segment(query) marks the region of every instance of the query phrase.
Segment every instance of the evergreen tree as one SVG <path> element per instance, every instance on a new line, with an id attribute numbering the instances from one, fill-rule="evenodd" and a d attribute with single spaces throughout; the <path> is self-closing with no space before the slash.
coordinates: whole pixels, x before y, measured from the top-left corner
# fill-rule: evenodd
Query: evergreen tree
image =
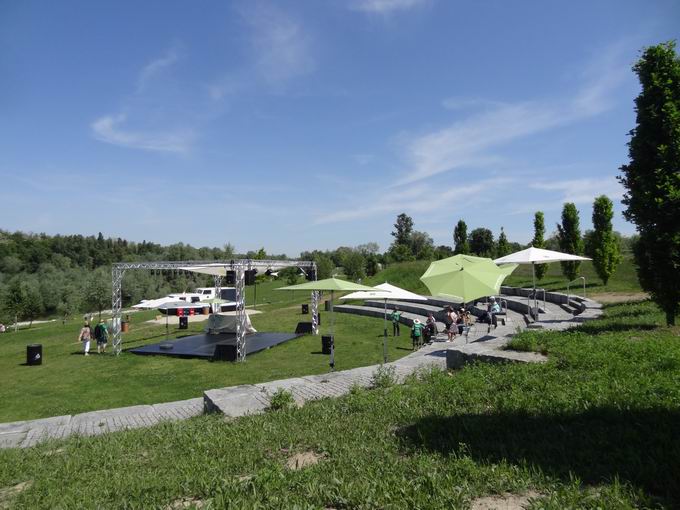
<path id="1" fill-rule="evenodd" d="M 463 219 L 459 220 L 454 229 L 453 239 L 454 241 L 454 254 L 470 254 L 470 247 L 468 243 L 467 228 L 465 221 Z"/>
<path id="2" fill-rule="evenodd" d="M 613 205 L 611 200 L 604 195 L 596 198 L 593 205 L 593 213 L 592 220 L 594 228 L 591 241 L 592 245 L 592 252 L 593 264 L 598 275 L 602 280 L 606 286 L 609 279 L 616 269 L 621 259 L 618 241 L 614 234 L 612 225 L 613 211 Z"/>
<path id="3" fill-rule="evenodd" d="M 492 231 L 485 228 L 477 228 L 470 233 L 469 242 L 470 251 L 475 255 L 482 257 L 489 257 L 493 255 L 495 246 Z"/>
<path id="4" fill-rule="evenodd" d="M 574 203 L 565 203 L 562 212 L 562 224 L 557 224 L 559 248 L 562 252 L 577 255 L 582 255 L 583 251 L 583 242 L 580 231 L 578 211 Z M 568 261 L 561 263 L 563 274 L 571 281 L 578 277 L 581 261 Z"/>
<path id="5" fill-rule="evenodd" d="M 674 41 L 646 48 L 633 68 L 640 80 L 642 91 L 636 99 L 636 127 L 630 132 L 629 153 L 630 163 L 621 167 L 623 175 L 620 179 L 627 191 L 622 202 L 627 206 L 623 216 L 635 224 L 640 237 L 634 247 L 634 255 L 640 284 L 665 313 L 667 325 L 674 325 L 676 316 L 680 310 L 680 91 L 680 60 L 676 54 Z"/>
<path id="6" fill-rule="evenodd" d="M 534 236 L 531 243 L 532 247 L 544 249 L 545 245 L 544 235 L 545 235 L 544 213 L 540 211 L 536 211 L 534 219 Z M 540 281 L 545 275 L 548 269 L 547 264 L 535 264 L 534 268 L 536 279 Z"/>
<path id="7" fill-rule="evenodd" d="M 504 231 L 503 227 L 501 227 L 501 232 L 499 236 L 496 248 L 496 256 L 499 258 L 504 256 L 510 253 L 510 246 Z"/>

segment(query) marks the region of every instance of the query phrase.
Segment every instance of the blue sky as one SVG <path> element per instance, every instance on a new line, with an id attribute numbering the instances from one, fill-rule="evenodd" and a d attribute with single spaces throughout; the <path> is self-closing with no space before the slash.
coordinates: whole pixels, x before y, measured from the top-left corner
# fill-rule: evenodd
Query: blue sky
<path id="1" fill-rule="evenodd" d="M 438 244 L 451 244 L 453 226 L 462 217 L 470 228 L 489 227 L 497 236 L 503 226 L 510 239 L 526 243 L 532 236 L 533 212 L 544 210 L 548 232 L 554 230 L 564 201 L 576 202 L 584 229 L 589 228 L 593 197 L 605 193 L 616 202 L 615 228 L 629 234 L 634 228 L 622 220 L 617 168 L 627 161 L 628 132 L 634 125 L 633 100 L 640 89 L 631 68 L 642 47 L 679 37 L 680 3 L 673 1 L 548 1 L 358 0 L 153 2 L 58 2 L 2 0 L 0 4 L 0 228 L 33 232 L 95 234 L 156 242 L 216 246 L 230 242 L 240 251 L 259 248 L 295 256 L 302 250 L 357 245 L 375 240 L 386 250 L 395 218 L 402 211 L 412 216 L 416 229 L 428 232 Z"/>

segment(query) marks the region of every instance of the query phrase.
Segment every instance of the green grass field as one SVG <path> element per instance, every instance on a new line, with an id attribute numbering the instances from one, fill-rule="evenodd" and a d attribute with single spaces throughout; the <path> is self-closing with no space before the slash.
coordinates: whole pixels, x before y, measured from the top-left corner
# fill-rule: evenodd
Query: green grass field
<path id="1" fill-rule="evenodd" d="M 207 389 L 325 372 L 328 368 L 328 357 L 320 354 L 320 338 L 307 336 L 250 357 L 244 365 L 229 363 L 213 363 L 202 360 L 187 360 L 156 356 L 140 356 L 124 353 L 120 357 L 91 355 L 87 359 L 80 355 L 80 344 L 75 342 L 81 321 L 71 321 L 64 325 L 59 321 L 5 334 L 0 339 L 0 422 L 37 418 L 131 405 L 156 403 L 198 397 Z M 382 320 L 336 314 L 337 328 L 337 370 L 378 363 L 382 360 L 381 332 Z M 310 318 L 300 314 L 300 303 L 309 301 L 309 292 L 274 291 L 287 284 L 280 279 L 257 284 L 257 309 L 265 312 L 252 317 L 253 325 L 260 331 L 294 331 L 296 323 Z M 365 282 L 370 285 L 386 281 L 413 291 L 427 294 L 427 290 L 419 279 L 429 262 L 412 262 L 392 265 Z M 161 341 L 166 338 L 165 327 L 145 324 L 157 312 L 141 312 L 132 315 L 131 333 L 125 336 L 125 348 Z M 607 287 L 591 287 L 597 282 L 589 277 L 589 291 L 639 291 L 631 262 L 626 260 Z M 43 343 L 45 363 L 39 367 L 24 367 L 26 344 Z M 565 279 L 559 275 L 559 264 L 553 264 L 543 283 L 547 288 L 560 288 Z M 408 340 L 404 336 L 398 343 L 390 342 L 389 359 L 395 359 L 408 353 Z M 520 266 L 508 280 L 510 284 L 527 284 L 526 276 L 529 266 Z M 200 331 L 203 325 L 196 323 L 185 333 L 171 327 L 171 337 Z M 247 288 L 247 304 L 255 304 L 255 287 Z M 322 333 L 328 330 L 328 314 L 322 313 Z M 593 272 L 589 264 L 584 264 L 584 273 Z"/>
<path id="2" fill-rule="evenodd" d="M 267 381 L 303 375 L 323 373 L 329 370 L 327 355 L 321 355 L 321 336 L 307 335 L 248 357 L 246 363 L 212 362 L 196 359 L 180 359 L 161 356 L 141 356 L 123 352 L 120 357 L 92 354 L 87 357 L 82 356 L 80 343 L 75 342 L 82 322 L 72 321 L 63 326 L 60 322 L 40 325 L 0 336 L 0 422 L 38 418 L 139 404 L 147 404 L 200 397 L 204 390 L 234 385 Z M 382 320 L 353 316 L 337 313 L 335 317 L 336 349 L 336 369 L 346 369 L 382 362 Z M 250 317 L 258 331 L 294 331 L 298 321 L 310 320 L 310 315 L 301 315 L 299 304 L 281 308 L 275 308 Z M 143 322 L 154 316 L 155 312 L 131 313 L 131 332 L 124 337 L 124 349 L 165 340 L 165 326 L 148 325 Z M 44 362 L 42 366 L 25 367 L 26 344 L 42 343 Z M 389 342 L 389 359 L 396 359 L 410 353 L 410 343 L 406 335 Z M 191 323 L 189 332 L 171 327 L 171 337 L 202 331 L 203 323 Z M 322 311 L 322 333 L 326 335 L 329 325 L 329 314 Z"/>
<path id="3" fill-rule="evenodd" d="M 680 504 L 680 433 L 680 344 L 677 330 L 663 327 L 663 316 L 653 304 L 646 303 L 607 306 L 605 317 L 567 333 L 522 332 L 514 342 L 515 347 L 547 351 L 550 360 L 545 364 L 472 365 L 451 374 L 432 372 L 401 386 L 356 391 L 343 398 L 318 401 L 300 408 L 226 421 L 218 415 L 92 438 L 73 438 L 32 448 L 0 451 L 0 490 L 27 482 L 11 499 L 20 508 L 180 508 L 185 501 L 211 508 L 467 508 L 477 497 L 532 492 L 531 508 L 678 508 Z M 285 466 L 294 454 L 313 452 L 319 462 L 298 471 Z"/>

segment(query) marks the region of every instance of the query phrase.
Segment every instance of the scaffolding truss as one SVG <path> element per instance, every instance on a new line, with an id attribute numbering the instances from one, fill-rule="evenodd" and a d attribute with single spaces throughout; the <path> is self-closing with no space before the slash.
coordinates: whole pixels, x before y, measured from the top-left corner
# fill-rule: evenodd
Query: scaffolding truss
<path id="1" fill-rule="evenodd" d="M 245 361 L 246 351 L 246 329 L 247 319 L 245 299 L 245 271 L 250 270 L 275 270 L 290 267 L 297 267 L 307 274 L 306 270 L 312 270 L 316 281 L 316 265 L 314 261 L 291 260 L 270 260 L 236 259 L 227 261 L 181 261 L 135 262 L 115 263 L 112 267 L 112 305 L 113 351 L 118 356 L 122 350 L 122 292 L 123 278 L 127 270 L 176 271 L 184 271 L 191 272 L 192 268 L 209 267 L 222 267 L 227 271 L 234 271 L 235 278 L 237 328 L 237 361 Z M 314 334 L 318 334 L 318 294 L 315 290 L 311 295 L 312 307 L 312 321 Z M 214 283 L 216 291 L 216 297 L 220 297 L 221 293 L 222 277 L 214 274 Z"/>

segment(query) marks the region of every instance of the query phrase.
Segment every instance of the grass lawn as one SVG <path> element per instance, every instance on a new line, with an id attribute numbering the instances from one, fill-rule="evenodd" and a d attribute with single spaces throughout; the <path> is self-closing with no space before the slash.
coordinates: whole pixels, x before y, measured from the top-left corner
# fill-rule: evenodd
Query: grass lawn
<path id="1" fill-rule="evenodd" d="M 73 438 L 28 449 L 0 450 L 0 488 L 19 486 L 12 500 L 17 506 L 29 508 L 150 508 L 179 508 L 183 501 L 218 508 L 466 508 L 479 497 L 505 493 L 533 495 L 532 508 L 676 508 L 680 506 L 680 343 L 677 330 L 663 327 L 663 316 L 651 303 L 607 306 L 605 317 L 568 333 L 524 332 L 515 339 L 515 347 L 547 351 L 550 360 L 545 364 L 472 365 L 452 374 L 432 372 L 403 385 L 374 390 L 358 390 L 345 397 L 311 403 L 303 407 L 228 421 L 216 415 L 94 438 Z M 319 462 L 298 470 L 286 467 L 292 456 L 303 453 Z"/>
<path id="2" fill-rule="evenodd" d="M 321 336 L 305 336 L 248 357 L 245 364 L 153 356 L 141 356 L 123 352 L 120 357 L 92 354 L 87 358 L 81 355 L 81 344 L 75 342 L 82 322 L 71 321 L 64 325 L 60 322 L 39 325 L 0 337 L 0 422 L 38 418 L 139 404 L 148 404 L 199 397 L 207 389 L 328 372 L 328 356 L 321 354 Z M 336 327 L 336 369 L 347 369 L 382 362 L 382 320 L 339 314 L 335 315 Z M 265 307 L 270 309 L 261 314 L 251 316 L 252 324 L 260 331 L 294 331 L 298 321 L 310 320 L 310 315 L 301 316 L 299 304 L 281 308 Z M 145 324 L 156 312 L 131 313 L 131 332 L 124 336 L 124 349 L 165 340 L 165 327 Z M 36 367 L 24 366 L 26 345 L 31 343 L 43 343 L 44 364 Z M 396 341 L 389 339 L 389 359 L 396 359 L 411 352 L 407 334 Z M 322 333 L 326 334 L 330 320 L 328 313 L 322 312 Z M 189 334 L 201 331 L 203 323 L 190 323 Z M 171 327 L 171 337 L 188 333 Z M 296 300 L 310 299 L 300 293 Z M 289 293 L 280 292 L 284 298 Z"/>

